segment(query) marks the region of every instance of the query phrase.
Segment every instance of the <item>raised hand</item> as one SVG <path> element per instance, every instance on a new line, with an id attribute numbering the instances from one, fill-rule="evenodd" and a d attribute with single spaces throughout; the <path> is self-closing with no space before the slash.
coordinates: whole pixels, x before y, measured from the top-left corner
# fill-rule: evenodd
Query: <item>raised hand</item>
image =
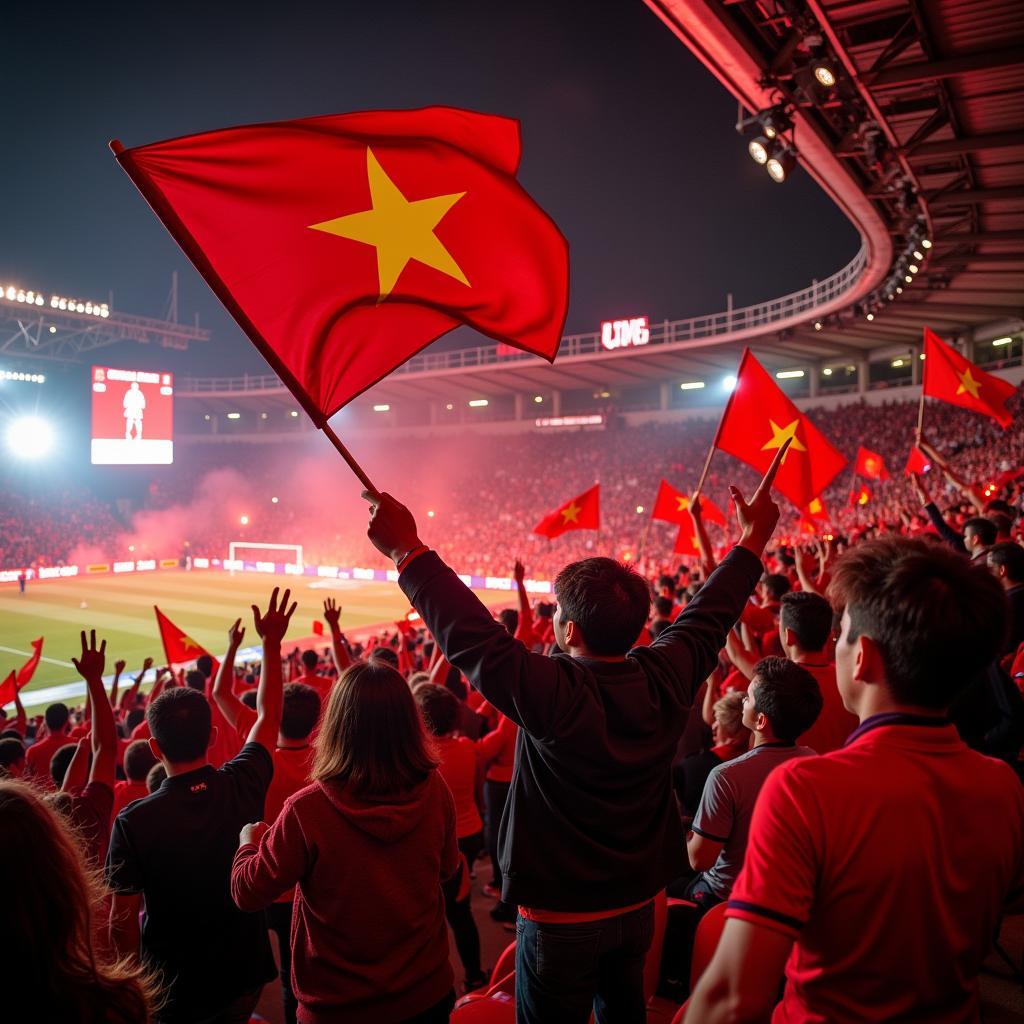
<path id="1" fill-rule="evenodd" d="M 96 648 L 96 632 L 94 628 L 90 633 L 90 637 L 87 644 L 86 632 L 81 630 L 81 655 L 79 659 L 71 659 L 78 673 L 87 681 L 91 679 L 98 680 L 102 678 L 105 662 L 105 655 L 106 639 L 103 640 L 100 647 Z"/>
<path id="2" fill-rule="evenodd" d="M 265 643 L 273 643 L 280 644 L 287 630 L 290 619 L 297 606 L 297 602 L 293 602 L 289 609 L 290 589 L 286 589 L 278 602 L 279 588 L 275 587 L 270 598 L 267 611 L 261 614 L 258 606 L 252 605 L 255 626 L 258 633 Z"/>
<path id="3" fill-rule="evenodd" d="M 154 660 L 151 656 L 144 659 L 142 670 L 142 676 L 154 665 Z"/>
<path id="4" fill-rule="evenodd" d="M 327 598 L 324 602 L 323 607 L 325 620 L 333 631 L 339 628 L 339 622 L 342 611 L 342 607 L 338 605 L 334 598 Z"/>
<path id="5" fill-rule="evenodd" d="M 523 583 L 525 576 L 525 567 L 521 561 L 517 559 L 515 563 L 513 577 L 516 583 L 519 584 Z"/>
<path id="6" fill-rule="evenodd" d="M 235 620 L 235 623 L 228 629 L 228 635 L 229 645 L 232 649 L 237 650 L 241 643 L 245 633 L 245 628 L 241 626 L 241 618 Z"/>
<path id="7" fill-rule="evenodd" d="M 367 534 L 370 540 L 377 549 L 397 563 L 406 553 L 421 545 L 415 520 L 410 511 L 388 493 L 375 495 L 365 489 L 360 496 L 370 504 L 370 516 Z"/>
<path id="8" fill-rule="evenodd" d="M 735 507 L 738 522 L 742 532 L 739 544 L 749 549 L 759 557 L 770 539 L 780 516 L 780 510 L 771 496 L 771 490 L 779 468 L 792 440 L 788 439 L 779 449 L 749 503 L 745 501 L 741 492 L 734 485 L 729 488 Z"/>
<path id="9" fill-rule="evenodd" d="M 114 665 L 115 675 L 120 676 L 124 670 L 126 666 L 126 661 L 122 659 L 118 659 Z"/>

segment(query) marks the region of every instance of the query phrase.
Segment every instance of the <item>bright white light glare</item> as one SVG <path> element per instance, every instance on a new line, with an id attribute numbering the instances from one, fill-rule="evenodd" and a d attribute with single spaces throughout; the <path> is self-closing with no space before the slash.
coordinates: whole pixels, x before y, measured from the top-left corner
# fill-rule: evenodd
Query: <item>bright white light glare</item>
<path id="1" fill-rule="evenodd" d="M 382 413 L 390 411 L 390 404 L 377 404 L 373 406 L 373 411 Z"/>
<path id="2" fill-rule="evenodd" d="M 433 510 L 428 510 L 427 514 L 429 519 L 430 518 L 434 518 L 435 516 L 435 511 Z"/>
<path id="3" fill-rule="evenodd" d="M 53 334 L 56 333 L 57 329 L 56 327 L 51 325 L 49 328 L 49 333 Z"/>
<path id="4" fill-rule="evenodd" d="M 1014 339 L 1011 337 L 1001 337 L 1003 338 L 998 338 L 992 341 L 992 345 L 995 347 L 1010 345 Z"/>
<path id="5" fill-rule="evenodd" d="M 0 380 L 4 380 L 42 384 L 46 380 L 45 375 L 18 371 L 2 370 L 0 373 Z"/>
<path id="6" fill-rule="evenodd" d="M 905 275 L 904 279 L 907 284 L 908 284 L 912 283 L 913 279 L 911 275 Z"/>
<path id="7" fill-rule="evenodd" d="M 53 443 L 53 432 L 49 424 L 39 417 L 29 416 L 12 421 L 6 432 L 6 441 L 9 449 L 14 456 L 23 459 L 33 459 L 42 457 L 51 450 Z"/>
<path id="8" fill-rule="evenodd" d="M 786 171 L 782 162 L 778 158 L 773 158 L 767 161 L 766 168 L 769 175 L 775 182 L 782 183 L 786 177 Z"/>
<path id="9" fill-rule="evenodd" d="M 913 253 L 914 258 L 920 262 L 924 259 L 923 253 L 919 250 L 915 249 Z"/>
<path id="10" fill-rule="evenodd" d="M 874 320 L 874 314 L 870 312 L 866 314 L 866 320 L 870 322 Z"/>
<path id="11" fill-rule="evenodd" d="M 241 413 L 237 412 L 231 412 L 226 414 L 226 418 L 232 420 L 237 420 L 241 418 Z"/>
<path id="12" fill-rule="evenodd" d="M 795 379 L 805 377 L 805 371 L 801 369 L 796 370 L 790 370 L 778 371 L 776 374 L 777 379 Z"/>
<path id="13" fill-rule="evenodd" d="M 248 525 L 249 521 L 249 517 L 243 514 L 240 517 L 239 521 L 242 526 Z"/>
<path id="14" fill-rule="evenodd" d="M 836 76 L 832 69 L 826 64 L 820 63 L 815 65 L 814 70 L 814 76 L 821 85 L 826 88 L 832 88 L 836 83 Z"/>
<path id="15" fill-rule="evenodd" d="M 833 372 L 832 368 L 827 367 L 822 370 L 824 376 L 831 376 Z"/>
<path id="16" fill-rule="evenodd" d="M 298 411 L 294 410 L 292 410 L 289 415 L 293 418 L 297 418 L 299 415 Z"/>
<path id="17" fill-rule="evenodd" d="M 896 359 L 892 360 L 891 365 L 894 368 L 899 368 L 904 365 L 904 361 L 901 357 Z"/>
<path id="18" fill-rule="evenodd" d="M 763 165 L 767 162 L 769 155 L 768 149 L 760 139 L 753 139 L 748 145 L 748 151 L 750 155 L 758 165 Z"/>
<path id="19" fill-rule="evenodd" d="M 489 404 L 489 400 L 485 399 L 475 399 L 468 402 L 469 407 L 474 408 L 478 408 L 487 407 Z"/>
<path id="20" fill-rule="evenodd" d="M 915 264 L 910 264 L 908 269 L 911 274 L 915 274 L 919 271 L 919 267 Z"/>
<path id="21" fill-rule="evenodd" d="M 932 246 L 932 242 L 928 239 L 923 239 L 921 244 L 924 249 L 930 249 Z"/>
<path id="22" fill-rule="evenodd" d="M 731 374 L 724 377 L 722 383 L 722 388 L 727 391 L 732 391 L 735 389 L 737 382 L 736 376 Z"/>
<path id="23" fill-rule="evenodd" d="M 902 294 L 903 290 L 902 286 L 897 286 L 895 290 L 897 294 Z"/>
<path id="24" fill-rule="evenodd" d="M 705 388 L 705 382 L 701 381 L 693 381 L 691 382 L 684 382 L 679 385 L 680 390 L 693 390 Z"/>
<path id="25" fill-rule="evenodd" d="M 644 511 L 644 506 L 642 505 L 637 505 L 636 508 L 636 513 L 641 515 Z"/>
<path id="26" fill-rule="evenodd" d="M 538 404 L 542 404 L 544 400 L 542 395 L 535 395 L 533 399 L 534 403 Z"/>
<path id="27" fill-rule="evenodd" d="M 276 496 L 272 496 L 271 499 L 271 503 L 276 504 L 280 503 L 279 502 L 279 498 Z"/>
<path id="28" fill-rule="evenodd" d="M 447 403 L 445 407 L 447 411 L 452 411 L 454 407 L 452 403 Z"/>
<path id="29" fill-rule="evenodd" d="M 823 326 L 821 321 L 815 321 L 814 326 L 815 331 L 821 331 Z"/>

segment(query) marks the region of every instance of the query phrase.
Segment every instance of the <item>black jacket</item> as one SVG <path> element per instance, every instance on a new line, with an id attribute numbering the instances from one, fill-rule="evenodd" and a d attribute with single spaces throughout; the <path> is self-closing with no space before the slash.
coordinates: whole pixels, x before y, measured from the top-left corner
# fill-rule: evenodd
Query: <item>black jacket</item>
<path id="1" fill-rule="evenodd" d="M 498 623 L 476 597 L 433 552 L 419 556 L 403 571 L 399 584 L 433 634 L 448 660 L 463 672 L 488 701 L 520 726 L 514 775 L 499 834 L 499 859 L 504 877 L 502 900 L 536 909 L 585 912 L 616 908 L 647 900 L 686 869 L 685 842 L 671 788 L 671 763 L 695 691 L 715 666 L 719 652 L 762 573 L 760 560 L 744 548 L 735 548 L 678 618 L 650 647 L 634 648 L 621 663 L 579 659 L 560 652 L 550 657 L 530 653 Z"/>

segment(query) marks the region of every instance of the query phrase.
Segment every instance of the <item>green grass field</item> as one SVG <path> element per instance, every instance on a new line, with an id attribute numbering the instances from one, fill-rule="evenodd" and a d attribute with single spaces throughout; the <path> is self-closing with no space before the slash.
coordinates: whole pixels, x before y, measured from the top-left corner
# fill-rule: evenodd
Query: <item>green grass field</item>
<path id="1" fill-rule="evenodd" d="M 154 603 L 177 625 L 217 657 L 225 650 L 228 627 L 240 616 L 247 631 L 242 646 L 258 645 L 250 605 L 265 604 L 274 586 L 286 582 L 285 578 L 253 573 L 229 574 L 219 570 L 201 571 L 166 570 L 143 574 L 99 576 L 30 583 L 24 596 L 14 586 L 0 589 L 0 678 L 27 661 L 31 640 L 44 635 L 43 658 L 31 683 L 21 694 L 27 708 L 36 704 L 32 692 L 79 681 L 70 659 L 80 653 L 79 631 L 95 627 L 98 637 L 107 638 L 107 673 L 119 657 L 128 661 L 126 673 L 136 673 L 147 655 L 162 663 L 164 656 L 153 610 Z M 323 621 L 322 602 L 332 596 L 342 607 L 341 628 L 357 634 L 360 628 L 391 623 L 410 609 L 397 584 L 292 577 L 293 598 L 298 604 L 285 645 L 311 636 L 313 620 Z M 483 602 L 495 605 L 510 603 L 507 592 L 480 592 Z"/>

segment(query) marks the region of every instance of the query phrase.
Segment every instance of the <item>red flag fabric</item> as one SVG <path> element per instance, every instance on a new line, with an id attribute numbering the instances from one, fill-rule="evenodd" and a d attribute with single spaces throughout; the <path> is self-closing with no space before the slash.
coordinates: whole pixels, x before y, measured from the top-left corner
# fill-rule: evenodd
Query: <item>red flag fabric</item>
<path id="1" fill-rule="evenodd" d="M 566 502 L 553 512 L 547 514 L 533 529 L 534 533 L 553 539 L 569 531 L 579 529 L 599 530 L 599 483 L 591 488 Z"/>
<path id="2" fill-rule="evenodd" d="M 37 668 L 40 661 L 45 638 L 41 637 L 36 640 L 31 641 L 31 645 L 33 652 L 29 659 L 16 673 L 16 685 L 19 690 L 30 682 Z"/>
<path id="3" fill-rule="evenodd" d="M 168 665 L 187 663 L 195 661 L 199 657 L 208 653 L 204 648 L 173 623 L 154 605 L 155 612 Z"/>
<path id="4" fill-rule="evenodd" d="M 890 475 L 882 456 L 862 446 L 858 448 L 856 457 L 855 474 L 869 479 L 888 480 Z"/>
<path id="5" fill-rule="evenodd" d="M 651 514 L 651 519 L 680 524 L 687 520 L 692 522 L 689 512 L 690 502 L 689 498 L 685 493 L 674 488 L 662 478 L 659 488 L 655 504 Z"/>
<path id="6" fill-rule="evenodd" d="M 781 390 L 747 348 L 743 355 L 737 375 L 737 383 L 726 407 L 715 442 L 716 447 L 733 455 L 762 473 L 767 470 L 777 451 L 787 439 L 793 438 L 779 471 L 774 486 L 798 508 L 804 507 L 824 490 L 845 465 L 847 461 Z"/>
<path id="7" fill-rule="evenodd" d="M 830 522 L 831 518 L 829 513 L 821 498 L 813 498 L 802 511 L 802 515 L 809 520 L 817 520 L 825 522 Z"/>
<path id="8" fill-rule="evenodd" d="M 931 463 L 920 449 L 915 444 L 911 448 L 904 471 L 906 475 L 917 474 L 923 474 L 929 472 L 931 468 Z"/>
<path id="9" fill-rule="evenodd" d="M 15 701 L 15 697 L 18 689 L 16 682 L 16 672 L 12 670 L 0 685 L 0 708 Z"/>
<path id="10" fill-rule="evenodd" d="M 710 499 L 701 493 L 700 498 L 701 514 L 705 522 L 714 523 L 724 528 L 727 524 L 726 513 Z"/>
<path id="11" fill-rule="evenodd" d="M 1012 416 L 1006 407 L 1007 401 L 1016 393 L 1016 389 L 1006 381 L 982 370 L 957 352 L 925 326 L 924 331 L 924 344 L 925 364 L 923 382 L 923 394 L 986 415 L 996 420 L 1004 429 L 1012 425 Z"/>
<path id="12" fill-rule="evenodd" d="M 857 489 L 851 490 L 849 497 L 849 503 L 851 507 L 865 506 L 869 503 L 872 497 L 872 492 L 868 486 L 863 484 Z"/>
<path id="13" fill-rule="evenodd" d="M 700 553 L 697 538 L 696 528 L 691 513 L 685 512 L 685 520 L 681 521 L 672 553 L 689 556 L 699 557 Z"/>
<path id="14" fill-rule="evenodd" d="M 224 129 L 120 151 L 116 157 L 203 277 L 318 424 L 437 338 L 460 324 L 552 361 L 558 349 L 568 298 L 568 245 L 556 226 L 514 179 L 520 160 L 519 125 L 515 120 L 446 107 L 353 113 Z"/>
<path id="15" fill-rule="evenodd" d="M 312 631 L 313 635 L 320 636 L 324 636 L 324 628 L 323 623 L 318 620 L 314 620 L 312 624 Z"/>

